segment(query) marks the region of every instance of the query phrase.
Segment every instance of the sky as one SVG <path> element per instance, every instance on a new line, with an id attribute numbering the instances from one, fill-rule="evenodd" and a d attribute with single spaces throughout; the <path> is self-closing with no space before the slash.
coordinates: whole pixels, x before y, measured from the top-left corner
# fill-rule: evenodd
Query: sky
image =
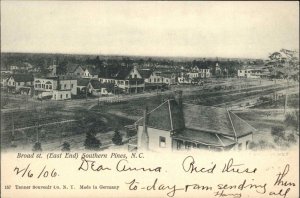
<path id="1" fill-rule="evenodd" d="M 299 2 L 282 2 L 278 1 L 270 2 L 184 2 L 166 2 L 162 1 L 154 2 L 145 1 L 141 2 L 131 1 L 120 2 L 96 1 L 85 2 L 81 1 L 24 1 L 1 1 L 1 52 L 67 53 L 90 54 L 105 54 L 159 56 L 213 57 L 244 58 L 266 58 L 270 53 L 282 48 L 291 49 L 298 49 L 299 43 Z"/>

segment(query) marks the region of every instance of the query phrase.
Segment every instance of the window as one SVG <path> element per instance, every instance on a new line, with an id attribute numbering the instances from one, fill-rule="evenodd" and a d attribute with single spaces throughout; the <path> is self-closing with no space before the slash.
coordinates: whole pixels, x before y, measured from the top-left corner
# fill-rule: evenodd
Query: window
<path id="1" fill-rule="evenodd" d="M 177 150 L 180 150 L 183 144 L 183 141 L 179 140 L 177 142 Z"/>
<path id="2" fill-rule="evenodd" d="M 149 80 L 150 84 L 151 82 L 151 77 Z"/>
<path id="3" fill-rule="evenodd" d="M 68 98 L 68 94 L 66 94 L 66 98 Z"/>
<path id="4" fill-rule="evenodd" d="M 64 88 L 66 89 L 66 84 L 64 84 Z"/>
<path id="5" fill-rule="evenodd" d="M 20 85 L 20 82 L 17 82 L 17 85 Z"/>
<path id="6" fill-rule="evenodd" d="M 242 143 L 239 143 L 238 146 L 238 150 L 242 150 Z"/>
<path id="7" fill-rule="evenodd" d="M 166 147 L 166 138 L 161 136 L 159 138 L 159 147 L 164 148 Z"/>
<path id="8" fill-rule="evenodd" d="M 71 88 L 73 88 L 73 84 L 71 84 Z"/>
<path id="9" fill-rule="evenodd" d="M 62 99 L 62 94 L 60 94 L 60 98 Z"/>
<path id="10" fill-rule="evenodd" d="M 137 78 L 137 74 L 134 74 L 134 78 Z"/>
<path id="11" fill-rule="evenodd" d="M 246 141 L 246 149 L 248 149 L 250 141 L 248 141 L 250 140 Z"/>
<path id="12" fill-rule="evenodd" d="M 52 85 L 49 85 L 49 89 L 52 89 Z"/>

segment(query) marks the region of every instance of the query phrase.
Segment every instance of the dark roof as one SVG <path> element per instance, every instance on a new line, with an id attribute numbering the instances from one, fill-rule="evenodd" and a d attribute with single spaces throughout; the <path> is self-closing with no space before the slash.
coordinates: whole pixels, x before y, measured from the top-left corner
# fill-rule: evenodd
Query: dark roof
<path id="1" fill-rule="evenodd" d="M 80 78 L 78 79 L 77 80 L 77 86 L 87 86 L 90 80 L 91 79 L 84 78 Z"/>
<path id="2" fill-rule="evenodd" d="M 106 88 L 109 89 L 113 89 L 114 85 L 115 84 L 109 83 L 101 83 L 100 81 L 93 79 L 91 79 L 90 82 L 93 88 L 96 89 Z"/>
<path id="3" fill-rule="evenodd" d="M 218 108 L 214 107 L 197 105 L 187 104 L 183 103 L 183 107 L 185 124 L 187 128 L 191 128 L 191 129 L 207 131 L 231 136 L 234 136 L 233 128 L 231 123 L 230 120 L 229 115 L 227 110 L 223 108 Z"/>
<path id="4" fill-rule="evenodd" d="M 130 73 L 132 69 L 131 67 L 112 68 L 107 67 L 100 72 L 98 77 L 101 78 L 112 79 L 121 80 L 125 80 L 128 76 Z"/>
<path id="5" fill-rule="evenodd" d="M 101 72 L 99 68 L 95 68 L 97 67 L 93 65 L 84 65 L 86 66 L 81 66 L 84 70 L 87 69 L 91 75 L 99 75 L 100 71 Z"/>
<path id="6" fill-rule="evenodd" d="M 66 69 L 67 73 L 71 73 L 75 72 L 75 70 L 81 65 L 77 64 L 73 64 L 69 63 L 66 65 Z"/>
<path id="7" fill-rule="evenodd" d="M 8 80 L 8 79 L 11 75 L 12 74 L 2 73 L 1 74 L 1 79 L 4 80 L 2 79 L 7 80 Z"/>
<path id="8" fill-rule="evenodd" d="M 90 80 L 90 83 L 94 89 L 101 89 L 102 88 L 101 84 L 102 85 L 100 81 L 96 80 L 92 80 L 94 79 Z"/>
<path id="9" fill-rule="evenodd" d="M 149 118 L 148 121 L 148 126 L 151 128 L 155 128 L 164 130 L 169 131 L 175 131 L 175 137 L 183 137 L 192 139 L 190 140 L 205 141 L 215 141 L 218 137 L 218 141 L 222 142 L 223 146 L 230 145 L 232 141 L 225 137 L 241 137 L 245 135 L 250 134 L 256 130 L 245 121 L 240 118 L 232 112 L 224 108 L 220 108 L 207 106 L 188 104 L 182 104 L 182 113 L 178 105 L 174 98 L 166 101 L 148 113 Z M 136 122 L 137 125 L 143 125 L 143 117 Z"/>
<path id="10" fill-rule="evenodd" d="M 178 104 L 174 101 L 176 100 L 167 100 L 159 106 L 154 109 L 148 113 L 148 126 L 151 127 L 158 129 L 167 130 L 167 131 L 178 130 L 184 128 L 183 116 L 182 113 L 178 107 Z M 143 118 L 142 118 L 136 122 L 136 124 L 141 125 L 143 124 Z"/>
<path id="11" fill-rule="evenodd" d="M 146 79 L 144 78 L 149 78 L 153 72 L 152 70 L 148 69 L 141 69 L 139 70 L 138 70 L 140 74 L 142 77 L 142 78 Z"/>
<path id="12" fill-rule="evenodd" d="M 210 68 L 206 65 L 197 65 L 196 67 L 199 69 L 208 69 Z"/>
<path id="13" fill-rule="evenodd" d="M 32 82 L 34 79 L 33 75 L 29 74 L 14 74 L 10 76 L 13 77 L 16 82 Z"/>
<path id="14" fill-rule="evenodd" d="M 175 140 L 177 138 L 181 140 L 186 140 L 190 141 L 192 140 L 194 142 L 203 144 L 209 146 L 214 146 L 218 147 L 229 146 L 235 144 L 235 141 L 231 139 L 225 137 L 221 135 L 206 132 L 197 130 L 189 129 L 186 128 L 179 133 L 176 133 L 174 136 Z"/>
<path id="15" fill-rule="evenodd" d="M 169 78 L 170 78 L 174 75 L 176 74 L 173 73 L 167 72 L 164 72 L 157 74 L 162 77 Z"/>

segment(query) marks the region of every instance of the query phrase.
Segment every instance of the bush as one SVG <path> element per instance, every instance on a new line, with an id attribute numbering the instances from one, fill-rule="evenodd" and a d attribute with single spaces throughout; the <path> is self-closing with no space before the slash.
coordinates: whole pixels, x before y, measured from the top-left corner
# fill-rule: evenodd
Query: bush
<path id="1" fill-rule="evenodd" d="M 62 145 L 62 149 L 60 150 L 65 151 L 70 151 L 70 144 L 68 142 L 64 142 Z"/>
<path id="2" fill-rule="evenodd" d="M 260 140 L 258 143 L 254 142 L 250 142 L 248 146 L 249 149 L 254 150 L 261 150 L 274 148 L 274 145 L 270 143 L 265 141 L 266 140 Z"/>
<path id="3" fill-rule="evenodd" d="M 86 139 L 84 143 L 85 148 L 89 150 L 98 150 L 100 148 L 101 144 L 100 140 L 99 140 L 96 138 L 94 133 L 88 132 L 86 134 Z"/>
<path id="4" fill-rule="evenodd" d="M 271 128 L 271 133 L 274 138 L 284 138 L 284 128 L 281 126 L 275 126 Z"/>
<path id="5" fill-rule="evenodd" d="M 299 125 L 298 120 L 299 116 L 299 112 L 295 112 L 297 111 L 290 113 L 288 113 L 285 117 L 285 118 L 284 122 L 286 126 L 291 126 L 295 128 L 297 130 L 299 129 Z"/>
<path id="6" fill-rule="evenodd" d="M 116 145 L 122 145 L 122 137 L 119 131 L 117 130 L 115 130 L 114 137 L 113 135 L 112 142 Z"/>
<path id="7" fill-rule="evenodd" d="M 42 151 L 41 143 L 40 142 L 36 142 L 33 147 L 33 151 Z"/>
<path id="8" fill-rule="evenodd" d="M 287 141 L 291 143 L 296 143 L 297 142 L 296 138 L 294 134 L 289 134 L 287 137 Z"/>

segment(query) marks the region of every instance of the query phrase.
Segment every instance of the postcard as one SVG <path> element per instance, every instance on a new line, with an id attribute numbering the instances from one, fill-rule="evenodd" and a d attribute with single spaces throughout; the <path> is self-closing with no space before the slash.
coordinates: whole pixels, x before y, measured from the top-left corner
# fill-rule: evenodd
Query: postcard
<path id="1" fill-rule="evenodd" d="M 265 198 L 299 198 L 299 3 L 275 1 L 264 2 L 204 1 L 38 1 L 1 1 L 1 197 L 10 198 L 23 197 L 63 197 L 67 198 L 82 197 L 160 197 Z"/>

